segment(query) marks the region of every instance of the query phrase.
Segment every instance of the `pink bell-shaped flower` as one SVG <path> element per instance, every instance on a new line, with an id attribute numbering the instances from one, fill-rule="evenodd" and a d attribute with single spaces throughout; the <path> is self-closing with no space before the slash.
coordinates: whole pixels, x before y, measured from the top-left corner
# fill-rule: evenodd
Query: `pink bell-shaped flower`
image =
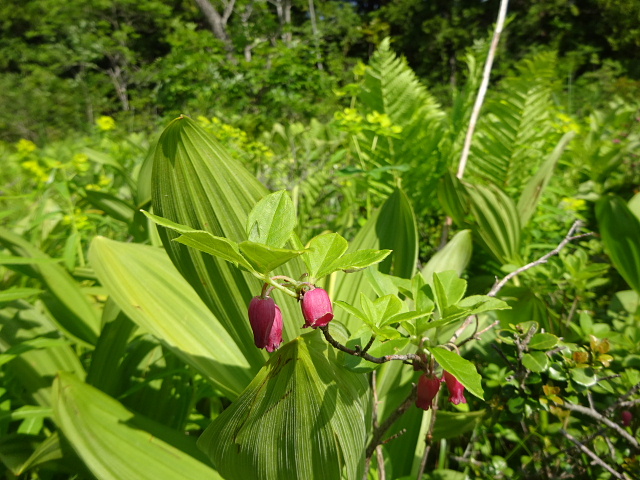
<path id="1" fill-rule="evenodd" d="M 334 317 L 332 303 L 327 292 L 321 288 L 315 288 L 304 293 L 301 302 L 301 307 L 305 322 L 303 329 L 308 327 L 315 328 L 327 325 Z"/>
<path id="2" fill-rule="evenodd" d="M 437 394 L 440 388 L 441 380 L 432 375 L 423 374 L 418 381 L 417 392 L 416 406 L 424 410 L 428 410 L 433 407 L 433 400 Z"/>
<path id="3" fill-rule="evenodd" d="M 446 383 L 450 394 L 449 401 L 455 405 L 462 403 L 467 403 L 466 399 L 464 396 L 464 386 L 459 382 L 457 378 L 445 370 L 443 374 L 443 379 Z"/>
<path id="4" fill-rule="evenodd" d="M 251 300 L 248 311 L 249 319 L 254 336 L 254 342 L 257 348 L 265 348 L 268 352 L 272 352 L 278 348 L 282 342 L 282 336 L 283 324 L 281 311 L 272 298 L 268 297 L 263 298 L 258 296 Z"/>
<path id="5" fill-rule="evenodd" d="M 622 421 L 622 425 L 625 427 L 629 427 L 631 424 L 633 419 L 633 415 L 631 411 L 625 410 L 626 411 L 622 411 L 621 415 Z"/>

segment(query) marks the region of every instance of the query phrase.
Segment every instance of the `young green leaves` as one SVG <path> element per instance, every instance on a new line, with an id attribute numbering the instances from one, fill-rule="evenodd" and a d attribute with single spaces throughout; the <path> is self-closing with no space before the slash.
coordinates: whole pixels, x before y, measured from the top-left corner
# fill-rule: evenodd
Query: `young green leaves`
<path id="1" fill-rule="evenodd" d="M 380 262 L 390 254 L 391 250 L 377 250 L 367 249 L 345 254 L 348 248 L 348 242 L 337 233 L 322 234 L 313 238 L 305 249 L 291 249 L 284 246 L 291 240 L 296 223 L 295 208 L 287 191 L 278 191 L 263 197 L 248 214 L 245 241 L 235 242 L 227 238 L 215 236 L 204 230 L 196 230 L 144 211 L 146 216 L 159 225 L 173 230 L 181 234 L 174 241 L 218 257 L 259 276 L 268 276 L 273 270 L 294 258 L 301 255 L 307 267 L 310 278 L 316 280 L 339 270 L 354 272 Z"/>

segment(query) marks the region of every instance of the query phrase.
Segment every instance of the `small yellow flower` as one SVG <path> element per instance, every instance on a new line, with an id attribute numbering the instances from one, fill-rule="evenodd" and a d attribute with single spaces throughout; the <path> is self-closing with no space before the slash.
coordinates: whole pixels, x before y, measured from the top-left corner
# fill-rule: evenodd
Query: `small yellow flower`
<path id="1" fill-rule="evenodd" d="M 114 119 L 112 117 L 108 116 L 101 116 L 96 120 L 96 124 L 101 131 L 107 131 L 114 130 L 116 127 L 116 123 Z"/>
<path id="2" fill-rule="evenodd" d="M 21 139 L 17 142 L 16 147 L 18 152 L 26 154 L 35 151 L 37 148 L 35 144 L 31 141 L 26 139 Z"/>
<path id="3" fill-rule="evenodd" d="M 111 179 L 105 175 L 103 174 L 101 174 L 99 179 L 98 184 L 101 187 L 105 187 L 111 184 Z"/>
<path id="4" fill-rule="evenodd" d="M 90 167 L 88 155 L 81 153 L 79 153 L 74 155 L 72 159 L 72 163 L 75 168 L 78 172 L 83 173 L 89 170 Z"/>
<path id="5" fill-rule="evenodd" d="M 353 69 L 353 71 L 354 75 L 359 76 L 363 76 L 366 72 L 366 66 L 363 62 L 359 61 Z"/>

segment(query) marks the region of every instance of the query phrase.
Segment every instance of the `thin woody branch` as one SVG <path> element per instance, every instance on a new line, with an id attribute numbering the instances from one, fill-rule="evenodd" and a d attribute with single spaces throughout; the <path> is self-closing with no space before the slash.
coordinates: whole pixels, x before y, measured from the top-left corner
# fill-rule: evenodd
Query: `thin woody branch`
<path id="1" fill-rule="evenodd" d="M 578 220 L 572 225 L 567 234 L 557 247 L 536 260 L 529 263 L 513 271 L 497 282 L 486 295 L 494 298 L 507 283 L 518 275 L 530 269 L 548 262 L 551 257 L 558 255 L 560 251 L 573 241 L 592 236 L 593 232 L 589 232 L 582 234 L 574 235 L 574 233 L 582 227 L 583 223 Z M 500 321 L 496 321 L 485 328 L 473 334 L 473 335 L 459 343 L 459 347 L 472 340 L 477 340 L 484 333 L 498 325 Z M 473 320 L 473 316 L 469 316 L 456 331 L 452 337 L 451 342 L 455 343 L 460 336 Z"/>
<path id="2" fill-rule="evenodd" d="M 370 346 L 371 342 L 363 349 L 358 345 L 354 350 L 340 343 L 334 338 L 331 335 L 329 331 L 329 325 L 326 325 L 319 327 L 328 343 L 329 343 L 336 348 L 341 351 L 354 356 L 359 357 L 376 364 L 382 364 L 394 360 L 407 361 L 419 359 L 421 358 L 415 354 L 398 354 L 388 355 L 381 357 L 374 357 L 366 352 Z"/>

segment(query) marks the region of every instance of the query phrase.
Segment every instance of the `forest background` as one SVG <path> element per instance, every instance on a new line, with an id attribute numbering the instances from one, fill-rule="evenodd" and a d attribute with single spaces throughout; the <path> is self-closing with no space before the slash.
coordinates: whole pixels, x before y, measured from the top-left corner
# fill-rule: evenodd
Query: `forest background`
<path id="1" fill-rule="evenodd" d="M 500 2 L 464 0 L 325 1 L 321 0 L 4 0 L 0 5 L 0 467 L 7 478 L 220 478 L 249 478 L 259 470 L 263 478 L 524 478 L 637 478 L 640 460 L 640 5 L 636 0 L 511 0 L 465 170 L 460 162 Z M 421 353 L 432 367 L 460 374 L 469 404 L 453 406 L 441 394 L 432 413 L 414 407 L 419 372 L 393 361 L 380 366 L 343 353 L 319 353 L 320 335 L 301 335 L 299 308 L 292 299 L 276 297 L 285 318 L 284 347 L 270 357 L 254 347 L 245 309 L 262 283 L 222 261 L 183 252 L 164 227 L 211 229 L 216 236 L 240 243 L 254 208 L 263 215 L 295 215 L 289 234 L 303 246 L 329 231 L 342 235 L 351 249 L 394 250 L 387 260 L 358 273 L 330 272 L 316 283 L 330 292 L 338 313 L 331 325 L 334 336 L 350 347 L 368 344 L 374 356 Z M 303 439 L 340 438 L 339 449 L 296 455 L 296 468 L 273 463 L 272 445 L 280 447 L 286 425 L 276 419 L 248 435 L 272 441 L 246 444 L 259 464 L 218 451 L 203 432 L 226 421 L 275 359 L 286 357 L 294 347 L 308 350 L 321 374 L 290 398 L 304 399 L 305 387 L 331 393 L 327 375 L 350 386 L 335 404 L 340 416 L 360 407 L 356 434 L 316 428 L 304 419 L 335 417 L 325 410 L 289 409 Z M 163 154 L 184 151 L 187 175 L 176 180 Z M 367 316 L 360 296 L 389 303 L 385 315 Z M 258 201 L 270 191 L 289 209 L 270 211 Z M 290 276 L 314 265 L 296 259 L 277 267 Z M 140 210 L 164 215 L 180 227 L 154 216 L 156 227 Z M 193 186 L 216 184 L 219 196 Z M 194 320 L 174 328 L 180 317 Z M 142 441 L 150 433 L 159 443 Z M 165 462 L 169 450 L 177 460 Z"/>

